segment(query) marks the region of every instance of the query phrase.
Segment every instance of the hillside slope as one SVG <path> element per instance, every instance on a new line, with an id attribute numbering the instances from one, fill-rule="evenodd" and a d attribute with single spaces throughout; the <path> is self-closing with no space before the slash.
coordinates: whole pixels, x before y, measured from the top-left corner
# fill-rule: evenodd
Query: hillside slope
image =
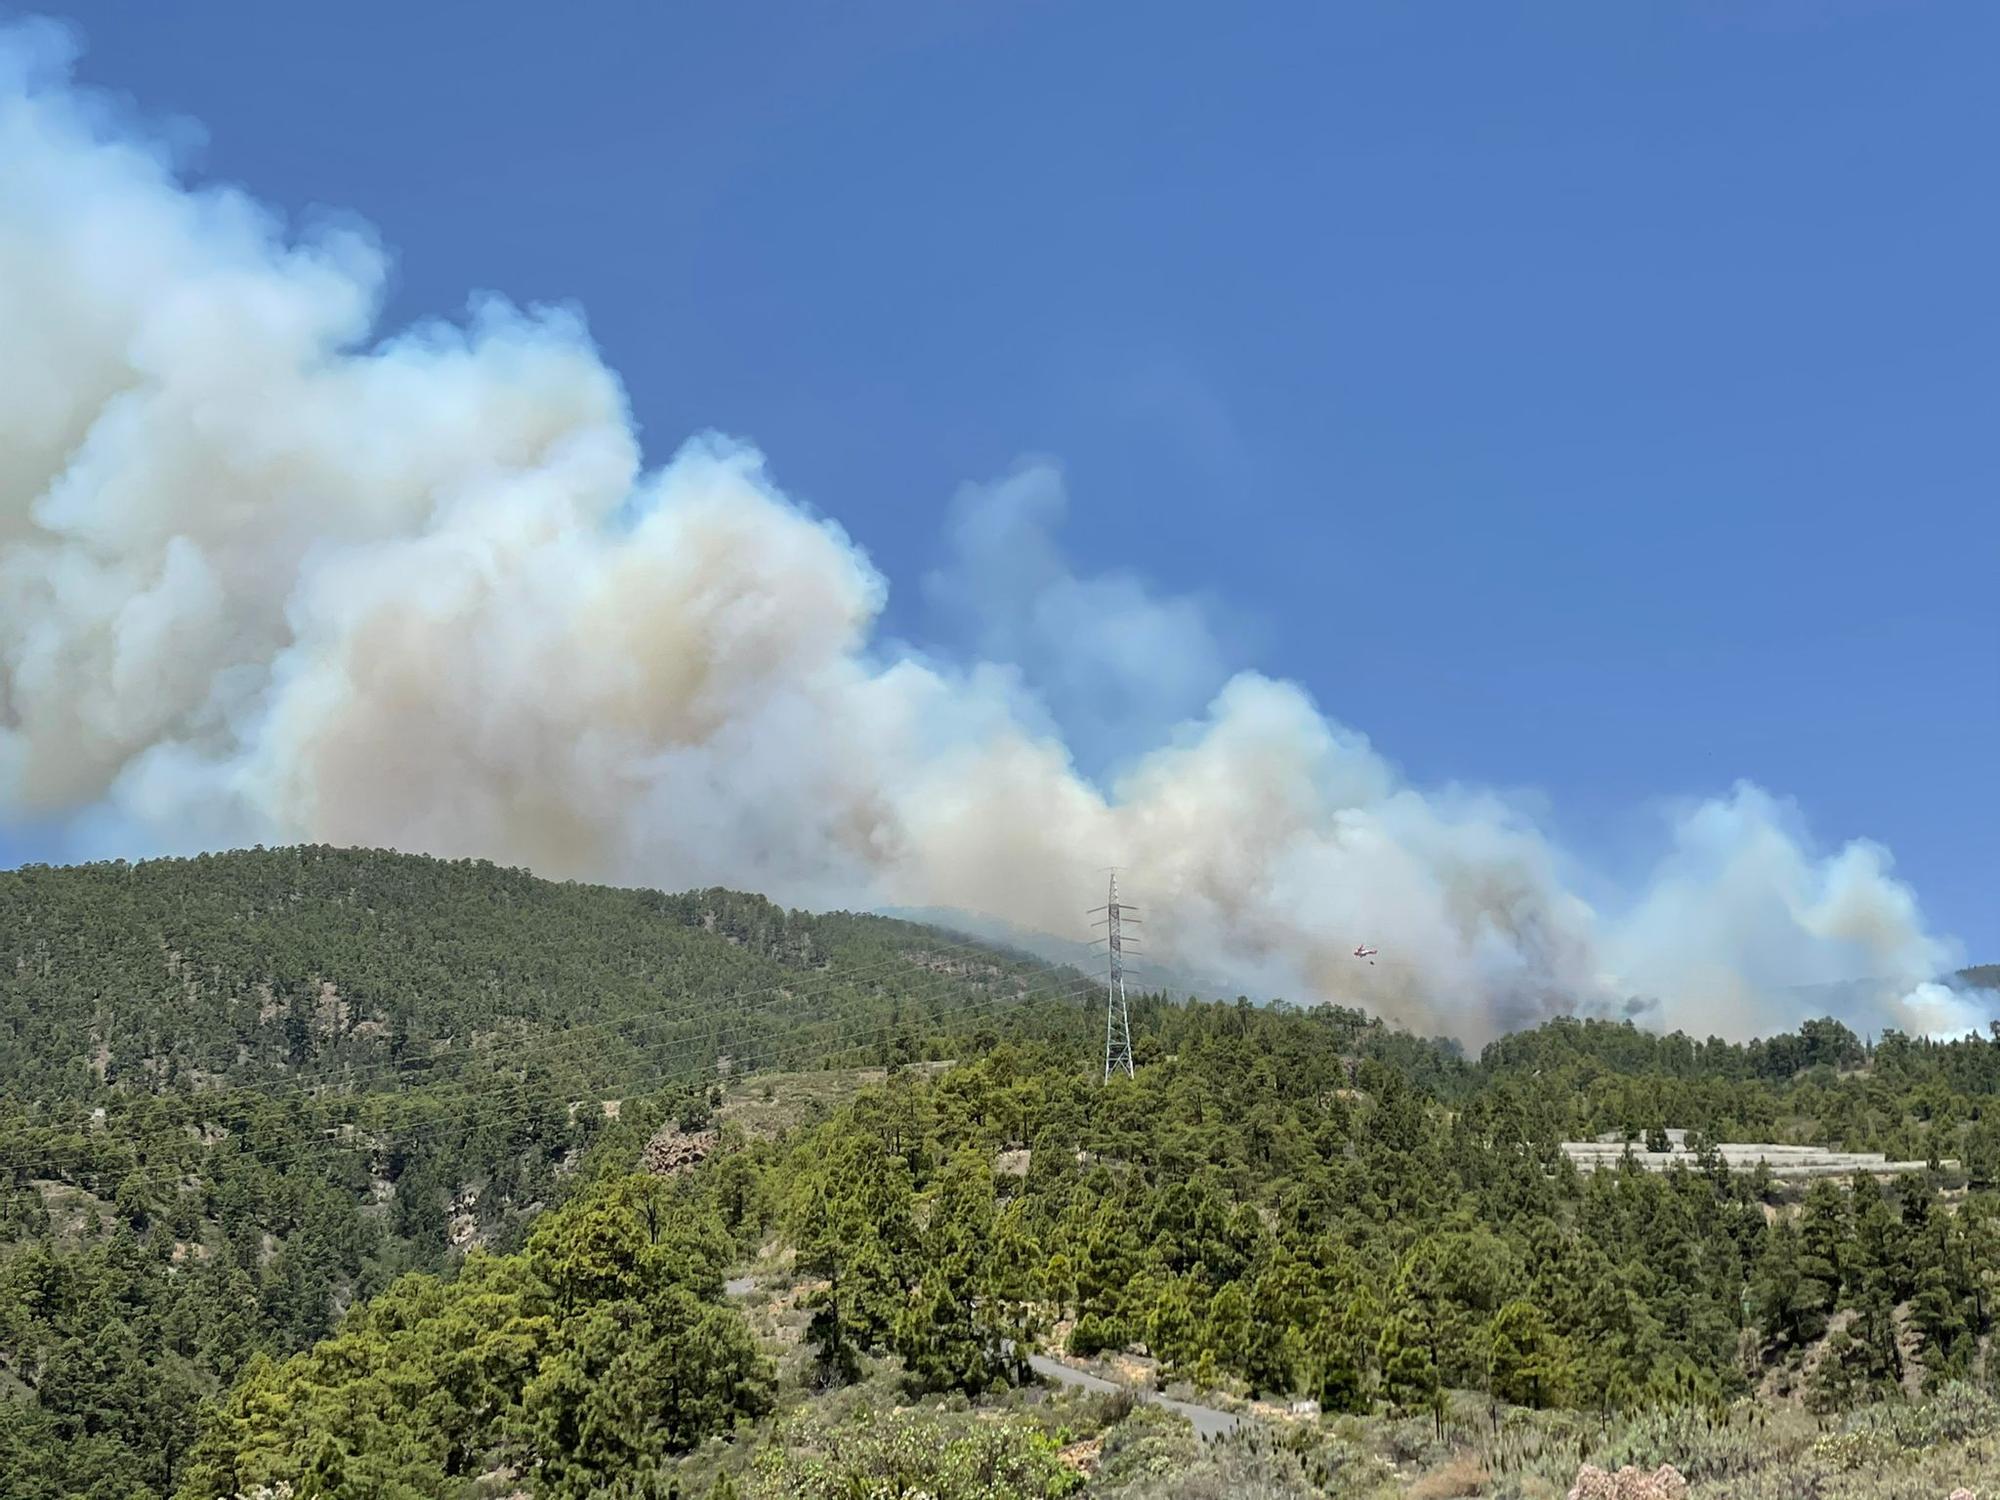
<path id="1" fill-rule="evenodd" d="M 1105 1081 L 1059 1045 L 999 1045 L 944 1069 L 902 1068 L 719 1149 L 669 1184 L 615 1170 L 537 1224 L 523 1253 L 469 1261 L 455 1281 L 405 1280 L 308 1352 L 245 1374 L 208 1424 L 180 1492 L 184 1500 L 231 1500 L 255 1484 L 344 1482 L 336 1493 L 781 1500 L 927 1494 L 939 1500 L 1193 1500 L 1198 1497 L 1562 1496 L 1584 1464 L 1682 1467 L 1696 1499 L 1808 1493 L 1853 1500 L 1989 1484 L 1995 1403 L 1985 1392 L 1996 1314 L 1988 1280 L 2000 1237 L 1991 1101 L 2000 1095 L 2000 1049 L 1987 1040 L 1864 1042 L 1834 1021 L 1745 1048 L 1574 1020 L 1510 1037 L 1471 1064 L 1335 1009 L 1150 1003 L 1140 1009 L 1137 1076 Z M 1682 1122 L 1716 1140 L 1768 1133 L 1904 1143 L 1977 1168 L 1787 1184 L 1704 1155 L 1670 1172 L 1574 1169 L 1558 1143 L 1623 1123 Z M 1099 1379 L 1102 1397 L 1051 1394 L 1031 1382 L 1058 1373 Z M 1118 1382 L 1188 1398 L 1180 1407 L 1135 1405 Z M 1218 1436 L 1198 1444 L 1176 1413 L 1203 1416 Z"/>
<path id="2" fill-rule="evenodd" d="M 0 1489 L 12 1499 L 234 1497 L 282 1479 L 301 1496 L 417 1496 L 860 1493 L 918 1455 L 939 1496 L 1397 1493 L 1415 1435 L 1449 1424 L 1450 1390 L 1481 1392 L 1458 1454 L 1494 1475 L 1522 1460 L 1492 1403 L 1576 1409 L 1736 1402 L 1747 1443 L 1771 1403 L 1841 1408 L 1989 1372 L 2000 1221 L 2000 1043 L 1862 1037 L 1830 1020 L 1745 1046 L 1566 1019 L 1492 1043 L 1476 1062 L 1343 1009 L 1133 999 L 1136 1078 L 1102 1081 L 1099 980 L 885 917 L 802 915 L 726 891 L 673 895 L 554 884 L 490 866 L 323 848 L 0 875 Z M 1035 1344 L 1115 1375 L 1140 1368 L 1219 1396 L 1308 1397 L 1380 1427 L 1365 1455 L 1317 1423 L 1292 1447 L 1216 1451 L 1197 1490 L 1162 1490 L 1150 1478 L 1197 1461 L 1146 1413 L 1045 1408 L 1015 1385 Z M 1965 1164 L 1894 1181 L 1791 1186 L 1725 1170 L 1576 1173 L 1559 1142 L 1665 1127 Z M 1100 1468 L 1083 1488 L 1064 1435 L 1091 1434 Z M 728 1288 L 749 1285 L 769 1304 L 754 1326 Z M 1688 1459 L 1682 1428 L 1664 1427 L 1656 1458 Z M 1564 1465 L 1581 1455 L 1572 1432 L 1548 1449 Z M 923 1397 L 921 1429 L 894 1410 Z"/>
<path id="3" fill-rule="evenodd" d="M 678 894 L 548 882 L 517 870 L 374 851 L 298 848 L 0 873 L 0 1095 L 25 1089 L 41 1100 L 288 1078 L 379 1086 L 387 1064 L 410 1076 L 439 1054 L 469 1049 L 495 1055 L 551 1029 L 594 1028 L 593 1045 L 570 1060 L 581 1075 L 609 1078 L 668 1043 L 689 1039 L 744 1058 L 796 1035 L 808 1018 L 849 1018 L 895 991 L 934 1011 L 1051 981 L 1049 966 L 997 956 L 961 938 L 878 917 L 791 913 L 759 897 L 717 891 Z M 952 975 L 928 961 L 966 951 L 973 964 Z"/>
<path id="4" fill-rule="evenodd" d="M 1081 1036 L 1080 976 L 884 917 L 791 913 L 761 898 L 716 890 L 676 895 L 547 882 L 518 871 L 381 852 L 298 848 L 0 874 L 0 1476 L 30 1473 L 53 1446 L 65 1459 L 46 1494 L 170 1492 L 202 1398 L 234 1378 L 252 1353 L 299 1350 L 331 1331 L 342 1309 L 411 1270 L 446 1270 L 474 1246 L 515 1244 L 533 1214 L 568 1195 L 594 1155 L 626 1161 L 663 1117 L 701 1115 L 723 1073 L 938 1057 L 989 1032 Z"/>

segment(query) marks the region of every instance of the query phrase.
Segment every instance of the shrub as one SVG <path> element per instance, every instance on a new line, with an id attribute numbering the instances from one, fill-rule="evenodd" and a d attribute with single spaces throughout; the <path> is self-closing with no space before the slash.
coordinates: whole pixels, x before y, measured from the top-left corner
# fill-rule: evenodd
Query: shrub
<path id="1" fill-rule="evenodd" d="M 1106 1349 L 1121 1349 L 1125 1343 L 1122 1329 L 1113 1322 L 1093 1314 L 1086 1314 L 1075 1322 L 1068 1343 L 1068 1352 L 1077 1357 L 1090 1357 Z"/>
<path id="2" fill-rule="evenodd" d="M 1611 1471 L 1629 1465 L 1650 1471 L 1663 1463 L 1672 1463 L 1691 1483 L 1746 1475 L 1774 1456 L 1774 1434 L 1754 1428 L 1747 1416 L 1731 1413 L 1718 1414 L 1708 1406 L 1651 1407 L 1632 1415 L 1609 1435 L 1592 1461 Z"/>
<path id="3" fill-rule="evenodd" d="M 923 1495 L 933 1500 L 1055 1500 L 1081 1486 L 1082 1476 L 1061 1462 L 1055 1437 L 1033 1424 L 1014 1420 L 991 1422 L 970 1415 L 907 1411 L 884 1415 L 863 1413 L 858 1420 L 837 1426 L 804 1417 L 783 1425 L 757 1457 L 746 1500 L 850 1500 L 857 1496 Z"/>

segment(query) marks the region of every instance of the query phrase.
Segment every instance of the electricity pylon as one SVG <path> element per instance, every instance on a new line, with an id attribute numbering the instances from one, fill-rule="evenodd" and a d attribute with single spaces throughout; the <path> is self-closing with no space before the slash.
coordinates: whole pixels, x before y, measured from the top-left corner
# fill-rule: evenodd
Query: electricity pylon
<path id="1" fill-rule="evenodd" d="M 1115 870 L 1110 872 L 1107 905 L 1092 910 L 1092 915 L 1103 913 L 1102 920 L 1091 925 L 1104 927 L 1108 955 L 1104 1079 L 1107 1083 L 1116 1071 L 1132 1077 L 1134 1071 L 1127 1005 L 1124 984 L 1124 956 L 1128 948 L 1121 932 L 1125 925 L 1140 925 L 1133 906 L 1119 902 Z"/>

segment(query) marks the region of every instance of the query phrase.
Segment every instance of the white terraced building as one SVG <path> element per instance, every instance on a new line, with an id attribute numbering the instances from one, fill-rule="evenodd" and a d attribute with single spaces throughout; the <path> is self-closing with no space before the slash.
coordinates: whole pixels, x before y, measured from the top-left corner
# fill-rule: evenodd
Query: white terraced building
<path id="1" fill-rule="evenodd" d="M 1847 1153 L 1816 1147 L 1766 1143 L 1716 1143 L 1716 1150 L 1730 1171 L 1750 1172 L 1763 1162 L 1778 1179 L 1849 1175 L 1859 1172 L 1882 1176 L 1927 1170 L 1926 1161 L 1890 1161 L 1882 1153 Z M 1697 1152 L 1688 1148 L 1686 1130 L 1667 1130 L 1668 1151 L 1648 1151 L 1644 1138 L 1629 1140 L 1619 1132 L 1609 1132 L 1587 1142 L 1564 1142 L 1560 1148 L 1580 1170 L 1616 1168 L 1629 1152 L 1636 1165 L 1646 1170 L 1665 1171 L 1678 1163 L 1697 1170 L 1701 1163 Z M 1956 1161 L 1942 1161 L 1940 1167 L 1956 1168 Z"/>

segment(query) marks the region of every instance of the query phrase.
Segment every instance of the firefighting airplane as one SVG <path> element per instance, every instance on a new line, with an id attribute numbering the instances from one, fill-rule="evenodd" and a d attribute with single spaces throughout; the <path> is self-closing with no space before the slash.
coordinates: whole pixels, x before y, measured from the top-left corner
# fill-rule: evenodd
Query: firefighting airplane
<path id="1" fill-rule="evenodd" d="M 1353 951 L 1353 956 L 1357 958 L 1365 958 L 1369 960 L 1372 966 L 1374 956 L 1379 949 L 1358 944 Z"/>

